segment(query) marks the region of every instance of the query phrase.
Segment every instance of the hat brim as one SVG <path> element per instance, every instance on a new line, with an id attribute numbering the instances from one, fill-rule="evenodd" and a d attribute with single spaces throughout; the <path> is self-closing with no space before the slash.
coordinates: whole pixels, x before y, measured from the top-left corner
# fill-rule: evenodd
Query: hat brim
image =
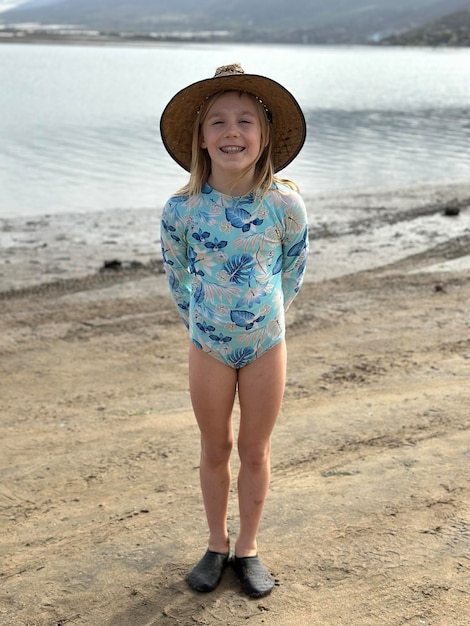
<path id="1" fill-rule="evenodd" d="M 164 146 L 172 158 L 189 173 L 191 164 L 193 128 L 199 108 L 205 100 L 216 93 L 226 91 L 242 91 L 254 95 L 266 105 L 272 115 L 272 152 L 273 168 L 276 173 L 286 167 L 299 153 L 305 141 L 306 135 L 306 122 L 299 104 L 290 92 L 274 80 L 256 74 L 233 74 L 206 79 L 194 83 L 178 92 L 165 107 L 160 122 L 160 130 Z"/>

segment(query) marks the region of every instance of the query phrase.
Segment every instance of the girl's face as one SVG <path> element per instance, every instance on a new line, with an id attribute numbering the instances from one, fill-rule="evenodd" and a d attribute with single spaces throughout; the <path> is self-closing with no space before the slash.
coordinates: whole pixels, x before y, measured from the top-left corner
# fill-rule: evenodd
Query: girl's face
<path id="1" fill-rule="evenodd" d="M 200 144 L 203 149 L 207 149 L 211 160 L 211 178 L 236 176 L 248 166 L 252 166 L 254 171 L 255 164 L 260 154 L 261 138 L 260 106 L 253 98 L 246 94 L 238 92 L 227 92 L 217 97 L 210 107 L 202 125 Z"/>

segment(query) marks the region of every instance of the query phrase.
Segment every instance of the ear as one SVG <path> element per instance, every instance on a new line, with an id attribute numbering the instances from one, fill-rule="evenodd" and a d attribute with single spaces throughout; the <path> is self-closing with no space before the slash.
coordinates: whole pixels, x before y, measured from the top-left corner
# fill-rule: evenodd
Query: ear
<path id="1" fill-rule="evenodd" d="M 202 134 L 201 133 L 199 144 L 202 149 L 206 149 L 207 147 L 207 145 Z"/>

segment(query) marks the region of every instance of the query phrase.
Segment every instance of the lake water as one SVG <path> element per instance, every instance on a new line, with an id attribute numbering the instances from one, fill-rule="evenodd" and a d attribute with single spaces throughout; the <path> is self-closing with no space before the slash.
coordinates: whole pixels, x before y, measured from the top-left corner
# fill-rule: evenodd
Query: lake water
<path id="1" fill-rule="evenodd" d="M 9 217 L 119 209 L 160 208 L 168 196 L 186 181 L 187 175 L 166 154 L 159 135 L 159 119 L 163 108 L 176 91 L 192 82 L 213 75 L 216 66 L 240 61 L 247 72 L 264 74 L 282 83 L 295 95 L 303 109 L 308 123 L 308 139 L 300 156 L 283 173 L 297 180 L 305 197 L 339 191 L 402 186 L 424 182 L 466 182 L 470 177 L 470 49 L 424 49 L 242 45 L 164 45 L 148 47 L 96 47 L 5 44 L 0 45 L 0 216 Z"/>

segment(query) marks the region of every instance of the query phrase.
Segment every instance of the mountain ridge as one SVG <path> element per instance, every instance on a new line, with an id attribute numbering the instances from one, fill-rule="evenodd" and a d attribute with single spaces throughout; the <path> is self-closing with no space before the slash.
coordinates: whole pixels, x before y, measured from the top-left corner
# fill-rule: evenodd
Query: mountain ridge
<path id="1" fill-rule="evenodd" d="M 470 47 L 470 7 L 469 9 L 451 13 L 433 21 L 427 23 L 423 26 L 409 30 L 403 33 L 395 34 L 385 38 L 381 43 L 388 45 L 411 46 L 460 46 Z"/>
<path id="2" fill-rule="evenodd" d="M 323 0 L 268 0 L 234 0 L 229 4 L 214 0 L 159 0 L 79 0 L 30 0 L 22 5 L 0 13 L 0 22 L 7 23 L 23 22 L 71 24 L 92 28 L 140 33 L 167 32 L 186 30 L 226 30 L 233 34 L 233 39 L 241 41 L 262 40 L 292 41 L 294 36 L 307 43 L 359 43 L 377 40 L 390 35 L 422 26 L 428 22 L 439 19 L 453 11 L 470 9 L 470 2 L 466 0 L 415 0 L 411 9 L 407 0 L 383 0 L 373 3 L 368 0 L 332 0 L 326 5 Z"/>

